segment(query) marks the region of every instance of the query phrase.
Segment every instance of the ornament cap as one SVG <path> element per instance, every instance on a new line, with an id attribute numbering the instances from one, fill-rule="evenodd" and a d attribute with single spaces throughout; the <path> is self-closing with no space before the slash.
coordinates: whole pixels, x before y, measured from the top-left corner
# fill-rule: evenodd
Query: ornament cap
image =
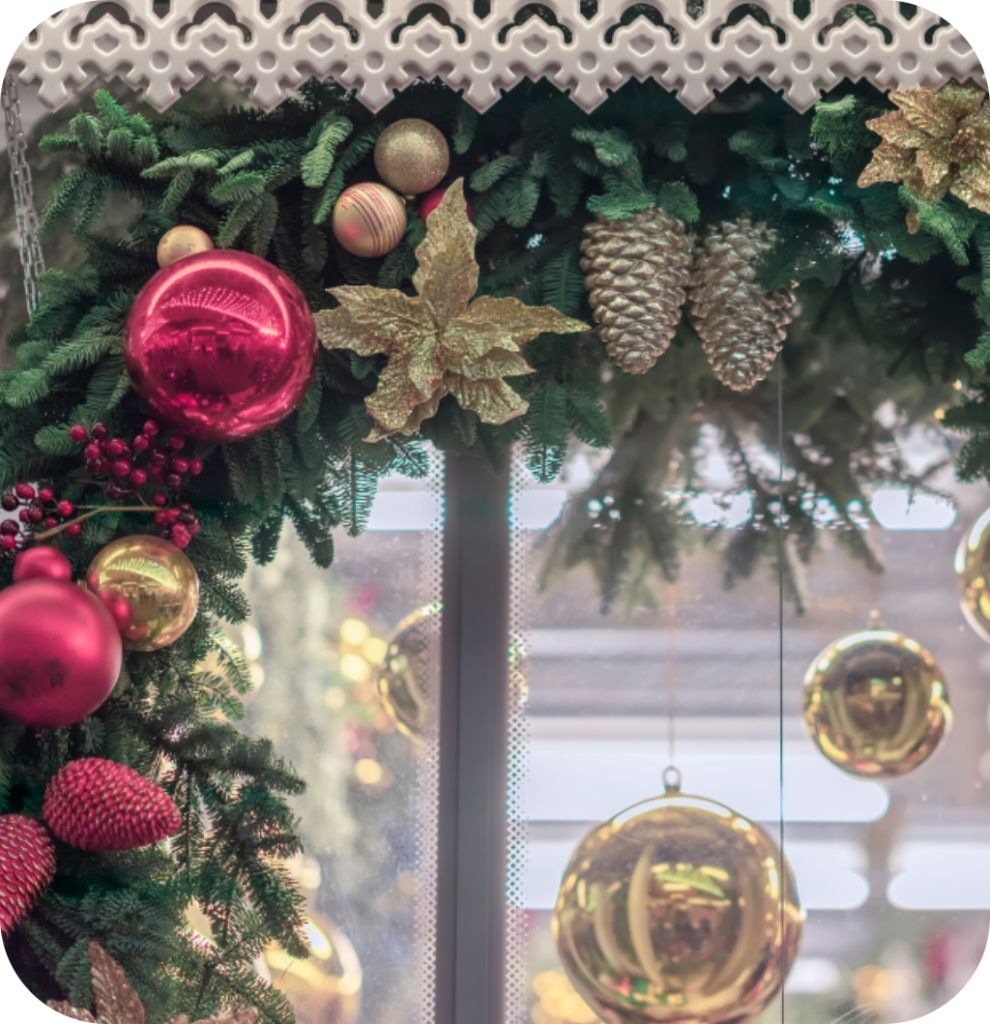
<path id="1" fill-rule="evenodd" d="M 673 765 L 669 765 L 664 769 L 662 777 L 665 790 L 665 795 L 672 795 L 681 793 L 682 781 L 682 775 L 679 769 Z"/>

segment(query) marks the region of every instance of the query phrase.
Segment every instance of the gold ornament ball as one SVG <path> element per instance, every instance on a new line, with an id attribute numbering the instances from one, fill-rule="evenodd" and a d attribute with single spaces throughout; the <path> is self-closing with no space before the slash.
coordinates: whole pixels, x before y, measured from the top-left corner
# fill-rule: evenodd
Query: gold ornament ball
<path id="1" fill-rule="evenodd" d="M 448 172 L 450 161 L 449 147 L 443 134 L 433 125 L 420 119 L 410 118 L 395 122 L 383 131 L 375 146 L 374 159 L 376 169 L 383 181 L 404 196 L 418 195 L 436 187 Z"/>
<path id="2" fill-rule="evenodd" d="M 380 257 L 393 250 L 402 239 L 407 224 L 405 204 L 402 199 L 388 188 L 376 183 L 360 183 L 345 190 L 338 199 L 333 211 L 332 230 L 338 242 L 351 254 L 364 258 Z"/>
<path id="3" fill-rule="evenodd" d="M 184 634 L 197 615 L 199 596 L 199 582 L 194 566 L 182 550 L 164 539 L 149 535 L 133 535 L 113 541 L 98 554 L 88 569 L 86 580 L 89 590 L 102 600 L 117 622 L 125 649 L 133 651 L 153 651 L 172 644 Z"/>
<path id="4" fill-rule="evenodd" d="M 380 701 L 400 732 L 417 741 L 422 739 L 432 721 L 433 705 L 430 695 L 430 679 L 431 665 L 435 665 L 439 656 L 439 606 L 434 604 L 419 609 L 401 621 L 390 638 L 386 653 L 376 672 L 376 685 Z"/>
<path id="5" fill-rule="evenodd" d="M 804 717 L 810 735 L 824 756 L 843 771 L 855 776 L 867 778 L 895 778 L 910 772 L 929 759 L 951 727 L 952 715 L 944 678 L 932 655 L 916 641 L 896 632 L 873 628 L 841 639 L 826 648 L 809 667 L 804 683 Z"/>
<path id="6" fill-rule="evenodd" d="M 209 235 L 204 231 L 194 226 L 188 225 L 180 225 L 166 232 L 160 240 L 157 251 L 157 258 L 159 266 L 163 269 L 184 258 L 214 249 L 214 245 Z"/>
<path id="7" fill-rule="evenodd" d="M 959 584 L 961 608 L 970 626 L 983 639 L 990 642 L 990 584 L 988 580 L 988 555 L 987 546 L 990 539 L 990 509 L 987 509 L 963 537 L 957 550 L 954 566 Z"/>
<path id="8" fill-rule="evenodd" d="M 670 790 L 666 795 L 637 805 L 596 828 L 578 847 L 566 869 L 553 917 L 553 931 L 561 963 L 577 991 L 606 1024 L 742 1024 L 755 1018 L 777 994 L 798 952 L 804 919 L 790 869 L 772 838 L 758 826 L 715 801 Z"/>

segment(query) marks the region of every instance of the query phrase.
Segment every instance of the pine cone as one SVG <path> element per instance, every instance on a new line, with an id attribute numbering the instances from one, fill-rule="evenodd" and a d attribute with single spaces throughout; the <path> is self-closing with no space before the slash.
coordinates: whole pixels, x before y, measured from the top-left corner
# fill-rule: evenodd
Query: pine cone
<path id="1" fill-rule="evenodd" d="M 766 377 L 786 337 L 786 327 L 791 321 L 795 297 L 790 290 L 766 292 L 757 284 L 758 264 L 777 242 L 777 232 L 765 224 L 754 224 L 748 216 L 710 226 L 706 235 L 695 249 L 695 267 L 691 280 L 692 317 L 706 354 L 720 381 L 736 390 L 747 390 Z"/>
<path id="2" fill-rule="evenodd" d="M 28 915 L 50 884 L 56 869 L 54 848 L 46 830 L 38 821 L 19 815 L 0 816 L 0 935 L 6 936 Z"/>
<path id="3" fill-rule="evenodd" d="M 651 208 L 626 221 L 611 221 L 600 215 L 585 225 L 581 264 L 599 332 L 610 356 L 626 371 L 632 373 L 645 373 L 667 349 L 676 331 L 686 299 L 685 289 L 690 278 L 693 238 L 685 233 L 685 225 L 662 209 Z"/>
<path id="4" fill-rule="evenodd" d="M 180 825 L 179 812 L 171 798 L 153 782 L 126 766 L 105 760 L 92 758 L 74 761 L 65 766 L 51 781 L 45 796 L 43 814 L 50 829 L 60 840 L 87 851 L 100 852 L 128 850 L 158 842 L 177 831 Z"/>

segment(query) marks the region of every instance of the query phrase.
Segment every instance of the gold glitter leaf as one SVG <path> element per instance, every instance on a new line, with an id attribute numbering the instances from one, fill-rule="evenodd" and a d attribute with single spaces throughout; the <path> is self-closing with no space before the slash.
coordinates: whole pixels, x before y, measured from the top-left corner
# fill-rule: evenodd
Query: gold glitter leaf
<path id="1" fill-rule="evenodd" d="M 986 211 L 990 189 L 990 106 L 986 92 L 975 86 L 949 83 L 936 92 L 923 89 L 913 89 L 891 94 L 891 99 L 899 109 L 867 122 L 867 126 L 884 140 L 875 150 L 871 162 L 860 176 L 859 185 L 865 187 L 881 182 L 902 182 L 920 199 L 928 203 L 939 203 L 949 191 L 970 205 Z M 917 215 L 913 210 L 907 217 L 909 230 L 914 234 L 921 226 Z"/>
<path id="2" fill-rule="evenodd" d="M 519 347 L 544 332 L 567 334 L 588 330 L 588 326 L 549 307 L 531 307 L 513 298 L 473 297 L 478 288 L 479 268 L 474 255 L 477 233 L 467 214 L 461 179 L 448 188 L 441 203 L 428 217 L 426 237 L 417 250 L 418 269 L 413 277 L 415 297 L 396 290 L 348 286 L 330 289 L 340 307 L 316 314 L 319 337 L 326 348 L 351 350 L 362 356 L 384 354 L 389 358 L 375 391 L 365 404 L 376 425 L 367 440 L 374 441 L 394 433 L 413 434 L 425 420 L 435 415 L 444 396 L 452 395 L 464 409 L 476 412 L 483 423 L 500 424 L 524 413 L 528 406 L 503 379 L 532 372 Z"/>
<path id="3" fill-rule="evenodd" d="M 129 983 L 123 970 L 105 951 L 98 943 L 91 943 L 89 947 L 91 970 L 91 984 L 97 1011 L 95 1018 L 90 1011 L 73 1006 L 66 1002 L 48 1002 L 49 1007 L 70 1018 L 95 1024 L 145 1024 L 145 1010 L 136 992 Z M 260 1012 L 254 1007 L 238 1006 L 219 1016 L 198 1024 L 256 1024 Z M 189 1020 L 184 1014 L 173 1019 L 172 1024 L 189 1024 Z"/>

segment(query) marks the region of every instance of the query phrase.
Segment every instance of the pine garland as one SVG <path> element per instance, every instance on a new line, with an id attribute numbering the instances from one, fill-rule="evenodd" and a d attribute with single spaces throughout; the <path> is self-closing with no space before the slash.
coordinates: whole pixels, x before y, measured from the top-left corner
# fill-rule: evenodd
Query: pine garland
<path id="1" fill-rule="evenodd" d="M 688 318 L 654 368 L 636 379 L 614 370 L 595 336 L 541 336 L 525 350 L 532 373 L 509 382 L 530 405 L 524 417 L 491 427 L 447 398 L 417 436 L 366 443 L 371 423 L 364 405 L 385 362 L 344 352 L 321 352 L 315 381 L 298 410 L 274 430 L 237 444 L 196 444 L 205 469 L 188 494 L 202 525 L 189 548 L 202 584 L 201 615 L 181 641 L 161 652 L 128 655 L 118 690 L 95 716 L 69 729 L 36 733 L 0 720 L 0 814 L 38 815 L 49 780 L 71 759 L 101 757 L 160 780 L 183 818 L 173 844 L 109 856 L 61 857 L 50 890 L 8 943 L 15 966 L 40 995 L 84 1005 L 89 996 L 88 945 L 96 941 L 120 962 L 156 1021 L 184 1012 L 203 1019 L 227 1003 L 258 1005 L 266 1024 L 290 1024 L 289 1005 L 253 975 L 253 958 L 272 941 L 302 957 L 301 900 L 279 861 L 300 850 L 289 803 L 304 784 L 266 742 L 247 739 L 236 730 L 249 675 L 220 633 L 221 621 L 243 621 L 249 610 L 239 582 L 251 561 L 270 562 L 288 520 L 319 566 L 333 562 L 333 531 L 361 532 L 382 476 L 426 473 L 425 440 L 448 452 L 471 452 L 502 472 L 516 444 L 539 480 L 553 480 L 575 443 L 611 450 L 602 470 L 547 538 L 547 579 L 584 563 L 597 574 L 605 606 L 651 600 L 651 575 L 675 579 L 697 492 L 702 438 L 712 431 L 730 458 L 734 494 L 749 496 L 753 514 L 724 544 L 726 583 L 732 585 L 776 558 L 778 523 L 786 522 L 788 558 L 809 559 L 822 528 L 833 532 L 872 569 L 880 566 L 862 531 L 870 485 L 893 480 L 920 490 L 876 412 L 890 402 L 906 422 L 950 405 L 944 422 L 968 433 L 959 466 L 964 477 L 990 474 L 990 218 L 952 198 L 930 205 L 891 183 L 860 189 L 856 183 L 878 141 L 865 123 L 889 107 L 868 85 L 845 85 L 811 114 L 799 115 L 763 86 L 734 85 L 711 110 L 693 116 L 655 83 L 629 83 L 589 116 L 545 83 L 522 85 L 481 116 L 445 87 L 421 84 L 404 92 L 377 118 L 337 87 L 311 84 L 272 114 L 240 109 L 205 115 L 183 107 L 165 117 L 144 118 L 101 92 L 42 148 L 68 162 L 42 217 L 49 238 L 69 231 L 86 261 L 43 274 L 38 312 L 7 337 L 15 362 L 0 373 L 0 491 L 24 480 L 54 482 L 60 497 L 85 505 L 93 495 L 67 428 L 103 421 L 119 436 L 135 436 L 145 418 L 122 364 L 122 338 L 131 303 L 156 270 L 156 241 L 174 224 L 195 223 L 219 242 L 268 258 L 295 280 L 315 312 L 332 306 L 328 287 L 367 284 L 408 289 L 424 227 L 413 211 L 401 246 L 380 261 L 358 260 L 339 248 L 328 226 L 334 203 L 347 185 L 375 178 L 371 151 L 387 120 L 425 116 L 451 139 L 451 174 L 468 181 L 479 239 L 480 293 L 551 305 L 565 315 L 591 319 L 579 261 L 583 226 L 598 213 L 619 223 L 657 206 L 694 230 L 744 215 L 775 229 L 780 242 L 759 268 L 766 291 L 796 286 L 800 308 L 775 371 L 752 391 L 735 395 L 716 380 Z M 79 576 L 99 549 L 115 537 L 148 529 L 141 515 L 123 511 L 88 520 L 78 538 L 56 537 Z M 760 452 L 776 451 L 778 387 L 785 404 L 784 508 Z M 208 952 L 182 929 L 183 913 L 194 899 L 210 918 L 215 946 Z M 131 202 L 138 211 L 123 233 L 107 230 L 107 219 Z M 778 566 L 800 605 L 795 572 Z M 908 232 L 904 211 L 914 210 L 920 231 Z M 210 654 L 220 661 L 217 673 L 199 668 Z M 0 583 L 10 583 L 10 564 L 1 563 Z"/>

